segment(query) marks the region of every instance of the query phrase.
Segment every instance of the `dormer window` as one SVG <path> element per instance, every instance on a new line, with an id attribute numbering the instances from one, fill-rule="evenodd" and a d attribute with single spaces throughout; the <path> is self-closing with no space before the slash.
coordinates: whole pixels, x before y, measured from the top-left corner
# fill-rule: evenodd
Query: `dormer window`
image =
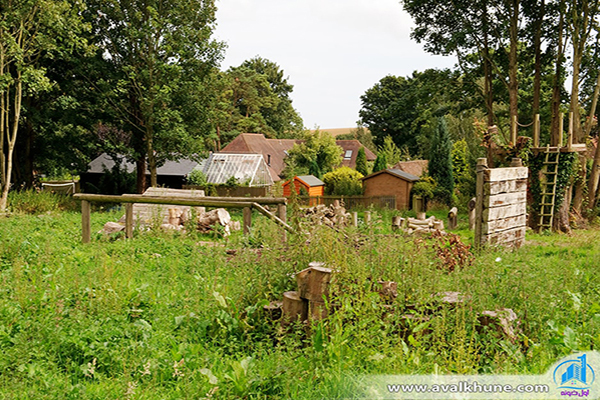
<path id="1" fill-rule="evenodd" d="M 352 152 L 354 151 L 350 150 L 346 150 L 344 156 L 344 160 L 351 160 L 352 156 Z"/>

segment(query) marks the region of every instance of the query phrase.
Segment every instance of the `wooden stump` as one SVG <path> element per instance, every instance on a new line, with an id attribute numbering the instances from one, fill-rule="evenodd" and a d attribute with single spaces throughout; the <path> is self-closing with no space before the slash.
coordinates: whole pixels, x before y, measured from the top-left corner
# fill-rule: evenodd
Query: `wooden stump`
<path id="1" fill-rule="evenodd" d="M 364 220 L 365 224 L 370 224 L 371 222 L 371 212 L 369 211 L 365 211 L 364 214 Z"/>
<path id="2" fill-rule="evenodd" d="M 279 320 L 282 316 L 282 310 L 283 302 L 281 301 L 272 301 L 267 305 L 263 306 L 263 309 L 269 320 Z"/>
<path id="3" fill-rule="evenodd" d="M 448 212 L 448 228 L 451 229 L 456 229 L 457 225 L 457 209 L 458 208 L 454 207 Z"/>
<path id="4" fill-rule="evenodd" d="M 331 277 L 332 270 L 328 268 L 323 267 L 324 263 L 311 263 L 308 268 L 299 272 L 296 276 L 298 287 L 298 291 L 301 298 L 313 301 L 323 301 L 324 297 L 328 296 L 328 287 Z"/>
<path id="5" fill-rule="evenodd" d="M 476 198 L 472 198 L 469 202 L 468 204 L 469 214 L 469 228 L 470 230 L 474 230 L 475 226 L 476 208 Z"/>
<path id="6" fill-rule="evenodd" d="M 396 231 L 401 229 L 403 224 L 404 224 L 405 219 L 399 216 L 395 216 L 393 217 L 392 218 L 392 231 Z"/>
<path id="7" fill-rule="evenodd" d="M 480 326 L 488 326 L 494 329 L 500 334 L 514 343 L 517 338 L 517 334 L 520 330 L 520 322 L 515 312 L 512 309 L 503 308 L 493 311 L 483 311 L 479 317 Z"/>
<path id="8" fill-rule="evenodd" d="M 308 314 L 308 301 L 300 297 L 298 291 L 288 291 L 283 294 L 282 313 L 282 318 L 281 320 L 283 325 L 286 326 L 298 320 L 303 321 L 307 320 Z"/>
<path id="9" fill-rule="evenodd" d="M 354 227 L 358 227 L 358 213 L 356 212 L 352 212 L 352 224 Z"/>
<path id="10" fill-rule="evenodd" d="M 323 319 L 328 316 L 328 311 L 325 305 L 325 302 L 321 301 L 309 301 L 308 303 L 309 313 L 309 317 L 310 321 L 318 321 Z"/>
<path id="11" fill-rule="evenodd" d="M 248 234 L 250 230 L 252 223 L 252 209 L 249 207 L 245 207 L 243 210 L 243 232 L 244 234 Z"/>

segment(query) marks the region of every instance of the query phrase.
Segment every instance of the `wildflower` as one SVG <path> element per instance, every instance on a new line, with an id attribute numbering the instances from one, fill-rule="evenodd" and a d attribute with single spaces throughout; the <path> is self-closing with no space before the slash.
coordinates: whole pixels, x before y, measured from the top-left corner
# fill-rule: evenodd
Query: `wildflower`
<path id="1" fill-rule="evenodd" d="M 183 371 L 180 370 L 181 367 L 182 369 L 184 362 L 184 358 L 183 358 L 178 362 L 174 362 L 173 366 L 174 370 L 173 377 L 183 377 L 184 375 Z"/>

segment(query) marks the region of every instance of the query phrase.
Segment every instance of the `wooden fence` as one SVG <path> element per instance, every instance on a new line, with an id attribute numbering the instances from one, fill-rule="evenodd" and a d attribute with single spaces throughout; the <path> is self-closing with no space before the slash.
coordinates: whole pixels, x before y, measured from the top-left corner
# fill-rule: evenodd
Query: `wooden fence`
<path id="1" fill-rule="evenodd" d="M 312 197 L 306 196 L 298 196 L 297 198 L 300 204 L 304 206 L 314 206 L 319 204 L 323 204 L 329 206 L 337 200 L 344 204 L 346 209 L 365 209 L 372 205 L 377 208 L 383 208 L 396 209 L 396 198 L 392 196 L 364 197 L 366 196 L 316 196 Z"/>
<path id="2" fill-rule="evenodd" d="M 160 204 L 179 205 L 199 207 L 243 208 L 243 225 L 244 233 L 248 233 L 251 226 L 251 210 L 255 209 L 291 233 L 295 231 L 286 223 L 287 217 L 287 198 L 250 198 L 228 197 L 206 197 L 202 198 L 194 197 L 150 196 L 125 194 L 120 196 L 89 194 L 75 194 L 74 198 L 81 201 L 82 219 L 82 243 L 88 243 L 91 239 L 91 215 L 90 202 L 125 203 L 126 212 L 125 233 L 127 238 L 133 237 L 133 203 L 150 204 Z M 261 205 L 277 205 L 277 215 L 272 214 Z M 284 241 L 286 236 L 284 231 Z"/>
<path id="3" fill-rule="evenodd" d="M 504 168 L 488 169 L 486 158 L 479 158 L 477 165 L 477 189 L 475 223 L 475 246 L 481 246 L 486 244 L 493 245 L 500 245 L 508 247 L 519 247 L 524 243 L 526 227 L 526 204 L 528 168 L 521 166 L 521 159 L 514 159 L 511 168 Z"/>

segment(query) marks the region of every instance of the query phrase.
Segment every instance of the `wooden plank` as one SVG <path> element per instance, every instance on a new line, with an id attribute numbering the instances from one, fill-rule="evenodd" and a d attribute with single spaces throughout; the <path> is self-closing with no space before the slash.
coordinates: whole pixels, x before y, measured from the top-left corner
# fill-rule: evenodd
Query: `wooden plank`
<path id="1" fill-rule="evenodd" d="M 283 198 L 243 197 L 189 197 L 157 196 L 126 194 L 120 196 L 96 194 L 87 194 L 79 193 L 74 195 L 74 199 L 79 200 L 120 203 L 142 203 L 161 204 L 184 205 L 196 206 L 219 207 L 243 208 L 253 203 L 264 204 L 287 204 L 287 199 Z"/>
<path id="2" fill-rule="evenodd" d="M 509 167 L 507 168 L 499 168 L 487 169 L 484 176 L 486 182 L 493 182 L 509 180 L 528 178 L 528 167 Z"/>
<path id="3" fill-rule="evenodd" d="M 245 234 L 249 234 L 252 223 L 251 218 L 252 212 L 252 208 L 250 207 L 245 207 L 243 210 L 243 233 Z"/>
<path id="4" fill-rule="evenodd" d="M 125 206 L 126 213 L 125 226 L 125 232 L 126 238 L 132 238 L 133 236 L 133 203 L 127 203 Z"/>
<path id="5" fill-rule="evenodd" d="M 490 221 L 499 219 L 503 219 L 522 215 L 526 213 L 526 202 L 522 202 L 524 203 L 512 204 L 500 207 L 488 208 L 484 209 L 482 213 L 483 215 L 483 221 Z"/>
<path id="6" fill-rule="evenodd" d="M 509 205 L 512 204 L 519 204 L 526 201 L 526 191 L 521 192 L 505 193 L 494 195 L 486 196 L 484 202 L 484 208 L 490 208 Z"/>
<path id="7" fill-rule="evenodd" d="M 486 158 L 478 158 L 477 162 L 476 171 L 477 175 L 476 188 L 476 195 L 475 218 L 475 224 L 474 241 L 475 247 L 480 247 L 482 243 L 483 208 L 484 194 L 484 185 L 486 172 L 488 171 Z"/>
<path id="8" fill-rule="evenodd" d="M 85 200 L 81 202 L 82 220 L 82 243 L 89 243 L 91 240 L 91 216 L 90 203 Z"/>
<path id="9" fill-rule="evenodd" d="M 520 227 L 508 230 L 497 233 L 482 236 L 482 243 L 486 243 L 490 245 L 499 245 L 504 243 L 516 241 L 525 238 L 526 227 Z"/>
<path id="10" fill-rule="evenodd" d="M 518 216 L 484 222 L 482 229 L 483 234 L 489 234 L 498 233 L 510 229 L 526 226 L 526 215 L 524 214 Z"/>
<path id="11" fill-rule="evenodd" d="M 492 195 L 504 193 L 510 193 L 515 192 L 526 191 L 527 187 L 527 179 L 516 179 L 518 180 L 513 180 L 494 182 L 486 182 L 484 185 L 484 193 L 488 195 Z"/>

